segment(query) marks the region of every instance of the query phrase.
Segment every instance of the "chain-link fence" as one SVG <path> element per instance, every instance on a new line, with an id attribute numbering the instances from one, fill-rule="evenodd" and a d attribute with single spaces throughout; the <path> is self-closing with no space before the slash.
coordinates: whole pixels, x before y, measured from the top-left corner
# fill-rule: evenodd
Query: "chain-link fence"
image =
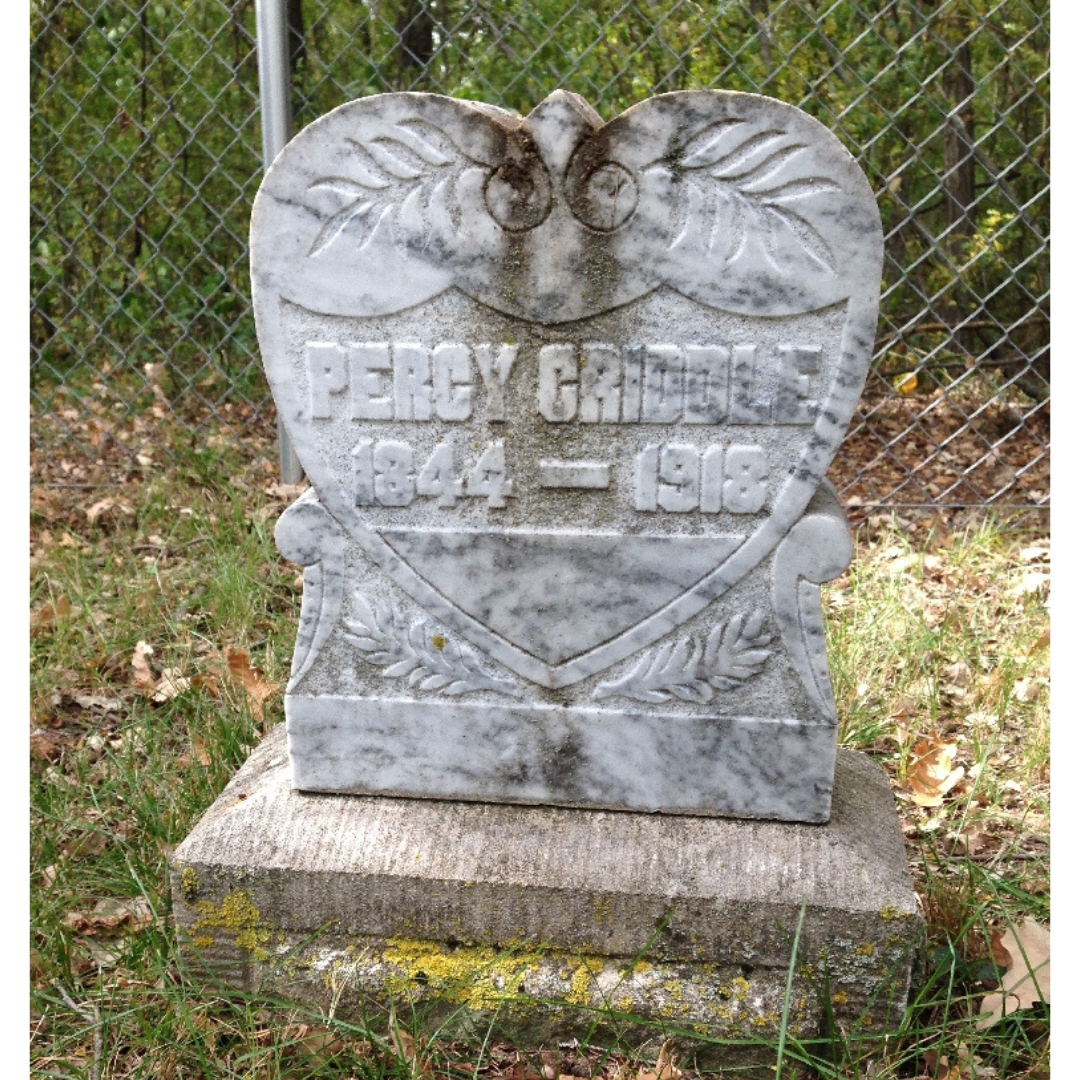
<path id="1" fill-rule="evenodd" d="M 288 36 L 296 129 L 349 98 L 390 90 L 424 90 L 481 100 L 526 113 L 557 86 L 583 94 L 608 118 L 647 96 L 671 90 L 721 88 L 764 93 L 801 106 L 834 130 L 862 164 L 879 199 L 886 237 L 885 277 L 873 375 L 832 473 L 848 506 L 1049 507 L 1049 0 L 734 0 L 706 3 L 672 0 L 287 0 Z M 32 433 L 39 455 L 92 482 L 94 455 L 125 454 L 164 462 L 214 429 L 239 432 L 273 415 L 254 335 L 246 260 L 248 215 L 261 172 L 254 0 L 207 0 L 170 4 L 125 0 L 32 0 Z"/>

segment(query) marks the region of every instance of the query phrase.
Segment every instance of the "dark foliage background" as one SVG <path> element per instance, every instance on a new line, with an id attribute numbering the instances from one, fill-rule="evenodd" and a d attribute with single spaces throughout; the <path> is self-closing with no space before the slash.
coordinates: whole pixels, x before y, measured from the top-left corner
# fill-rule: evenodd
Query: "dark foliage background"
<path id="1" fill-rule="evenodd" d="M 833 469 L 842 497 L 853 511 L 897 505 L 1049 507 L 1049 0 L 734 0 L 709 4 L 677 0 L 288 0 L 295 127 L 352 98 L 389 90 L 425 90 L 484 100 L 526 113 L 557 86 L 583 94 L 608 118 L 650 94 L 682 89 L 722 88 L 764 93 L 800 105 L 833 129 L 861 162 L 879 199 L 887 240 L 882 309 L 874 372 L 854 428 Z M 32 4 L 31 343 L 33 438 L 57 453 L 90 430 L 136 454 L 149 448 L 166 460 L 172 452 L 156 421 L 198 432 L 271 419 L 272 404 L 261 372 L 249 300 L 246 254 L 248 215 L 261 172 L 253 0 L 200 0 L 170 4 L 137 0 L 37 0 Z"/>

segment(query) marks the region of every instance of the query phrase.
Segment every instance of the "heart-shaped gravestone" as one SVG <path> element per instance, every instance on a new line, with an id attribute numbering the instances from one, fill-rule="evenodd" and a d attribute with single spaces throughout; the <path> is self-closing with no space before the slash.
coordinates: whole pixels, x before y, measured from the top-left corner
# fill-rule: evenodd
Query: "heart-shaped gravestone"
<path id="1" fill-rule="evenodd" d="M 277 158 L 259 191 L 252 218 L 251 264 L 260 345 L 275 400 L 323 511 L 345 539 L 333 559 L 326 544 L 308 560 L 324 566 L 302 634 L 289 698 L 389 700 L 434 708 L 449 696 L 462 699 L 441 719 L 468 724 L 460 709 L 515 697 L 518 710 L 592 707 L 609 696 L 697 715 L 773 716 L 793 677 L 820 719 L 832 708 L 809 659 L 780 662 L 761 706 L 751 702 L 739 674 L 766 664 L 764 604 L 777 631 L 794 633 L 770 595 L 778 570 L 753 585 L 752 574 L 803 519 L 846 430 L 866 376 L 874 333 L 882 257 L 881 224 L 871 190 L 853 159 L 825 128 L 792 106 L 754 95 L 711 92 L 670 93 L 643 102 L 606 125 L 581 98 L 557 91 L 525 118 L 483 105 L 426 94 L 389 94 L 347 103 L 304 129 Z M 441 793 L 625 805 L 604 795 L 509 795 L 469 783 Z M 335 646 L 342 593 L 353 595 L 351 631 Z M 345 680 L 350 648 L 375 675 Z M 304 548 L 306 531 L 283 526 L 283 550 Z M 708 621 L 716 602 L 741 590 L 743 604 Z M 778 712 L 787 721 L 802 707 L 785 699 Z M 367 781 L 327 785 L 367 791 Z M 718 689 L 739 691 L 720 707 Z"/>

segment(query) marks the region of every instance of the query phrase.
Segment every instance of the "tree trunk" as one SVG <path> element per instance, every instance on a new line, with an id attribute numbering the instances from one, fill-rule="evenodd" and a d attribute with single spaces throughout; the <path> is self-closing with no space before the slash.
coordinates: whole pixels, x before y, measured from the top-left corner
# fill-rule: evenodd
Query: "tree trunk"
<path id="1" fill-rule="evenodd" d="M 953 13 L 943 21 L 944 38 L 952 47 L 952 57 L 944 75 L 942 87 L 948 110 L 944 126 L 944 166 L 945 250 L 953 267 L 958 271 L 969 258 L 969 241 L 974 232 L 975 174 L 975 156 L 972 145 L 973 105 L 975 86 L 971 68 L 970 19 Z M 946 301 L 945 321 L 953 325 L 960 325 L 976 311 L 979 301 L 961 281 Z M 969 330 L 957 329 L 954 340 L 960 351 L 970 355 L 979 351 L 979 338 Z"/>
<path id="2" fill-rule="evenodd" d="M 975 182 L 975 157 L 972 149 L 971 130 L 973 118 L 972 102 L 975 88 L 971 70 L 970 43 L 962 39 L 954 49 L 952 61 L 944 76 L 943 89 L 950 111 L 946 119 L 944 134 L 944 174 L 946 221 L 950 236 L 970 236 L 973 231 L 971 216 L 973 210 Z M 963 35 L 966 28 L 961 24 L 958 34 Z M 954 24 L 961 20 L 953 19 Z"/>
<path id="3" fill-rule="evenodd" d="M 434 55 L 434 30 L 430 7 L 430 0 L 404 0 L 394 23 L 397 36 L 397 57 L 400 74 L 401 89 L 412 89 L 420 84 Z"/>

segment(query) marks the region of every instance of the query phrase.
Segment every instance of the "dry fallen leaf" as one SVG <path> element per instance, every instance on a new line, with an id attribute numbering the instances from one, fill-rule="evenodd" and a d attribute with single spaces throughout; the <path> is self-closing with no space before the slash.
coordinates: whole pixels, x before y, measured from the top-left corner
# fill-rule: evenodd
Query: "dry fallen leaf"
<path id="1" fill-rule="evenodd" d="M 230 646 L 225 651 L 228 670 L 232 678 L 243 687 L 253 716 L 258 722 L 262 722 L 264 702 L 279 689 L 277 685 L 267 682 L 261 669 L 252 665 L 246 650 L 234 648 Z"/>
<path id="2" fill-rule="evenodd" d="M 1016 680 L 1012 688 L 1012 697 L 1016 700 L 1025 703 L 1036 701 L 1040 696 L 1042 689 L 1040 682 L 1032 678 L 1022 678 Z"/>
<path id="3" fill-rule="evenodd" d="M 144 641 L 139 640 L 136 645 L 131 660 L 131 665 L 133 673 L 133 680 L 136 687 L 149 697 L 156 691 L 156 681 L 149 665 L 149 659 L 153 654 L 153 648 Z"/>
<path id="4" fill-rule="evenodd" d="M 267 494 L 283 502 L 292 502 L 298 498 L 309 488 L 309 484 L 306 480 L 298 484 L 273 483 L 266 490 Z"/>
<path id="5" fill-rule="evenodd" d="M 992 842 L 992 838 L 985 832 L 975 827 L 969 827 L 968 829 L 955 835 L 954 840 L 957 853 L 966 853 L 969 858 L 974 858 L 986 851 Z"/>
<path id="6" fill-rule="evenodd" d="M 1029 1008 L 1041 1002 L 1050 1003 L 1050 931 L 1030 918 L 1021 923 L 1002 932 L 1000 945 L 1008 955 L 1009 961 L 1000 989 L 986 996 L 981 1003 L 980 1012 L 983 1018 L 976 1024 L 976 1029 L 985 1030 L 1004 1017 L 1020 1009 Z"/>
<path id="7" fill-rule="evenodd" d="M 134 512 L 132 507 L 124 501 L 107 497 L 93 504 L 84 511 L 90 524 L 97 522 L 103 515 L 112 511 L 117 511 L 123 514 L 130 514 Z"/>
<path id="8" fill-rule="evenodd" d="M 994 963 L 999 967 L 1006 969 L 1010 966 L 1012 959 L 1011 955 L 1002 943 L 1002 933 L 999 931 L 994 931 L 991 936 L 991 950 Z"/>
<path id="9" fill-rule="evenodd" d="M 540 1054 L 542 1066 L 541 1073 L 543 1080 L 555 1080 L 560 1074 L 559 1063 L 560 1065 L 559 1056 L 555 1051 L 547 1050 L 541 1050 Z"/>
<path id="10" fill-rule="evenodd" d="M 212 672 L 206 672 L 208 673 L 198 674 L 193 677 L 191 681 L 191 686 L 207 693 L 214 698 L 219 698 L 221 694 L 221 689 L 219 681 L 216 675 Z"/>
<path id="11" fill-rule="evenodd" d="M 292 1044 L 317 1061 L 328 1061 L 345 1049 L 345 1042 L 332 1031 L 324 1027 L 318 1027 L 304 1023 L 297 1023 L 286 1026 L 286 1034 Z"/>
<path id="12" fill-rule="evenodd" d="M 968 686 L 971 682 L 972 677 L 971 670 L 967 663 L 962 660 L 958 661 L 944 668 L 943 673 L 947 684 L 952 687 L 961 688 Z"/>
<path id="13" fill-rule="evenodd" d="M 102 854 L 107 848 L 109 843 L 109 836 L 105 831 L 98 829 L 77 832 L 74 836 L 62 842 L 59 846 L 61 856 L 73 859 L 92 857 Z"/>
<path id="14" fill-rule="evenodd" d="M 962 1069 L 963 1080 L 992 1080 L 1000 1075 L 994 1067 L 983 1064 L 983 1058 L 972 1053 L 966 1044 L 962 1042 L 957 1047 L 958 1064 Z"/>
<path id="15" fill-rule="evenodd" d="M 186 690 L 192 685 L 191 680 L 182 675 L 180 668 L 168 667 L 163 669 L 160 677 L 155 678 L 148 660 L 153 654 L 153 648 L 143 641 L 138 641 L 131 659 L 131 664 L 135 686 L 154 703 L 160 704 L 173 699 Z"/>
<path id="16" fill-rule="evenodd" d="M 181 668 L 164 668 L 161 676 L 155 685 L 155 690 L 151 700 L 156 703 L 161 703 L 173 699 L 190 687 L 191 683 L 189 679 L 181 675 Z"/>
<path id="17" fill-rule="evenodd" d="M 62 595 L 53 603 L 46 603 L 40 607 L 30 612 L 30 632 L 33 637 L 51 629 L 70 618 L 73 613 L 73 608 L 69 599 L 66 595 Z"/>
<path id="18" fill-rule="evenodd" d="M 204 738 L 197 734 L 192 734 L 192 751 L 197 761 L 200 765 L 205 767 L 210 765 L 211 759 L 206 747 Z"/>
<path id="19" fill-rule="evenodd" d="M 917 805 L 927 808 L 941 806 L 945 795 L 957 785 L 964 775 L 963 767 L 953 765 L 957 749 L 957 744 L 942 742 L 931 735 L 913 746 L 907 777 L 907 783 L 912 793 L 912 801 Z"/>
<path id="20" fill-rule="evenodd" d="M 672 1048 L 671 1040 L 667 1040 L 662 1045 L 659 1052 L 654 1070 L 638 1070 L 637 1080 L 679 1080 L 683 1075 L 682 1071 L 676 1066 Z"/>
<path id="21" fill-rule="evenodd" d="M 390 1035 L 392 1045 L 397 1053 L 409 1066 L 410 1074 L 413 1080 L 422 1076 L 432 1076 L 430 1064 L 424 1057 L 425 1048 L 423 1042 L 417 1039 L 401 1027 L 397 1020 L 396 1013 L 391 1009 L 390 1022 Z"/>
<path id="22" fill-rule="evenodd" d="M 925 1070 L 924 1075 L 930 1080 L 960 1080 L 960 1073 L 956 1066 L 950 1068 L 947 1056 L 935 1050 L 931 1050 L 921 1055 Z"/>
<path id="23" fill-rule="evenodd" d="M 125 948 L 124 944 L 116 939 L 98 939 L 87 937 L 76 938 L 77 949 L 87 954 L 95 966 L 101 969 L 110 970 L 118 967 L 124 958 Z"/>
<path id="24" fill-rule="evenodd" d="M 38 760 L 54 762 L 59 760 L 68 745 L 68 740 L 63 734 L 42 728 L 31 729 L 30 736 L 30 756 Z"/>
<path id="25" fill-rule="evenodd" d="M 144 896 L 132 899 L 104 899 L 98 902 L 90 913 L 70 912 L 65 917 L 65 924 L 75 932 L 85 936 L 113 936 L 136 932 L 152 924 L 154 920 L 154 913 L 148 900 Z"/>

